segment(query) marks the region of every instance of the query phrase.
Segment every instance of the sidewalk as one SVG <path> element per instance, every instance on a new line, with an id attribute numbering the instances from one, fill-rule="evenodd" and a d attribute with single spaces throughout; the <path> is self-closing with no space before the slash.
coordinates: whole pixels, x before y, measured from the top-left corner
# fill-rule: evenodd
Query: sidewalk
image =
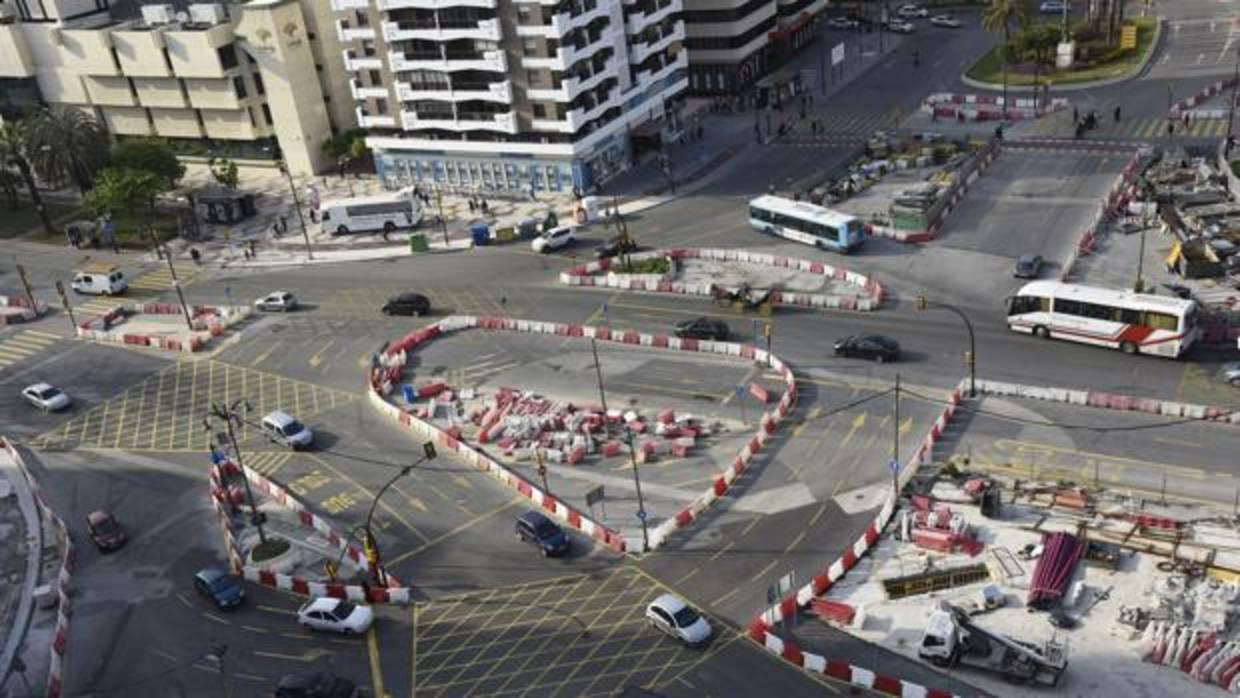
<path id="1" fill-rule="evenodd" d="M 45 659 L 39 649 L 26 641 L 34 606 L 34 592 L 40 581 L 40 567 L 43 545 L 43 533 L 39 513 L 28 482 L 5 449 L 0 449 L 0 574 L 7 582 L 0 586 L 0 626 L 8 629 L 0 646 L 0 695 L 4 695 L 5 686 L 14 695 L 23 695 L 15 687 L 35 688 L 46 674 Z M 26 671 L 8 673 L 15 657 L 21 657 Z M 28 682 L 33 678 L 34 684 L 22 684 L 23 679 Z"/>

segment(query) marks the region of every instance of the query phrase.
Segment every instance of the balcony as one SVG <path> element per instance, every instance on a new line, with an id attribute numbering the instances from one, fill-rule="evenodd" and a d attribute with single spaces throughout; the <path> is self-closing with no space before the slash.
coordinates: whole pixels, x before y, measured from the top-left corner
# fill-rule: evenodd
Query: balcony
<path id="1" fill-rule="evenodd" d="M 594 88 L 610 77 L 617 77 L 617 60 L 614 56 L 605 63 L 602 69 L 583 79 L 572 77 L 563 79 L 562 85 L 568 96 L 568 101 L 574 99 L 584 91 Z"/>
<path id="2" fill-rule="evenodd" d="M 446 114 L 439 117 L 419 117 L 415 112 L 401 111 L 401 123 L 404 130 L 411 131 L 430 129 L 436 129 L 460 132 L 475 131 L 499 131 L 514 135 L 517 131 L 517 118 L 515 112 L 472 116 L 459 114 L 455 117 Z"/>
<path id="3" fill-rule="evenodd" d="M 664 32 L 662 36 L 647 43 L 634 43 L 630 48 L 631 63 L 640 64 L 651 56 L 665 50 L 675 42 L 683 42 L 685 35 L 684 22 L 676 22 L 672 29 Z"/>
<path id="4" fill-rule="evenodd" d="M 351 57 L 346 50 L 344 54 L 344 64 L 347 71 L 355 72 L 362 70 L 381 70 L 383 67 L 383 62 L 381 58 L 377 56 L 357 57 Z"/>
<path id="5" fill-rule="evenodd" d="M 355 27 L 357 28 L 346 27 L 343 20 L 338 20 L 336 26 L 338 39 L 342 42 L 356 40 L 375 40 L 376 34 L 374 27 Z"/>
<path id="6" fill-rule="evenodd" d="M 351 93 L 355 100 L 363 100 L 369 98 L 376 98 L 385 99 L 389 97 L 388 88 L 381 86 L 373 86 L 369 87 L 361 86 L 356 79 L 352 79 L 349 84 Z"/>
<path id="7" fill-rule="evenodd" d="M 398 41 L 415 39 L 437 41 L 441 42 L 462 39 L 486 40 L 498 42 L 501 38 L 501 31 L 498 19 L 488 19 L 459 26 L 436 26 L 433 22 L 424 24 L 411 22 L 383 22 L 384 36 L 389 43 Z"/>
<path id="8" fill-rule="evenodd" d="M 378 10 L 390 10 L 410 8 L 436 10 L 455 7 L 475 7 L 497 9 L 497 0 L 378 0 Z"/>
<path id="9" fill-rule="evenodd" d="M 332 9 L 337 12 L 342 11 L 358 9 L 365 9 L 369 7 L 369 0 L 331 0 Z"/>
<path id="10" fill-rule="evenodd" d="M 568 45 L 559 47 L 552 57 L 522 57 L 522 65 L 527 68 L 539 68 L 562 71 L 566 70 L 576 62 L 592 55 L 614 37 L 614 32 L 609 28 L 602 32 L 598 38 L 590 43 L 579 46 Z"/>
<path id="11" fill-rule="evenodd" d="M 654 11 L 635 15 L 630 15 L 628 19 L 628 34 L 633 35 L 638 34 L 647 27 L 658 23 L 675 13 L 683 10 L 683 0 L 664 0 Z"/>
<path id="12" fill-rule="evenodd" d="M 392 70 L 396 72 L 415 70 L 433 70 L 443 72 L 471 70 L 477 70 L 495 72 L 507 72 L 506 55 L 501 51 L 485 51 L 481 56 L 470 58 L 451 58 L 433 57 L 409 58 L 402 52 L 390 52 L 389 57 Z"/>
<path id="13" fill-rule="evenodd" d="M 594 8 L 574 16 L 568 13 L 561 13 L 553 16 L 553 28 L 558 29 L 558 36 L 562 36 L 571 31 L 588 25 L 599 18 L 607 16 L 609 12 L 608 7 L 600 1 Z"/>
<path id="14" fill-rule="evenodd" d="M 677 53 L 677 57 L 660 68 L 639 72 L 635 77 L 635 86 L 643 87 L 649 85 L 653 82 L 665 78 L 677 69 L 683 69 L 688 67 L 688 58 L 687 51 L 683 50 Z"/>
<path id="15" fill-rule="evenodd" d="M 369 115 L 365 113 L 363 107 L 359 105 L 355 109 L 355 114 L 360 128 L 395 128 L 397 125 L 396 117 L 389 115 Z"/>
<path id="16" fill-rule="evenodd" d="M 588 122 L 599 117 L 608 110 L 620 105 L 619 90 L 613 89 L 609 94 L 608 99 L 601 101 L 589 110 L 579 107 L 567 111 L 563 120 L 534 120 L 532 125 L 535 130 L 568 133 L 576 133 Z"/>
<path id="17" fill-rule="evenodd" d="M 397 82 L 397 90 L 400 101 L 432 100 L 456 102 L 471 101 L 484 101 L 508 104 L 512 102 L 512 83 L 508 80 L 481 85 L 470 85 L 451 87 L 444 86 L 435 88 L 415 87 L 407 82 Z"/>

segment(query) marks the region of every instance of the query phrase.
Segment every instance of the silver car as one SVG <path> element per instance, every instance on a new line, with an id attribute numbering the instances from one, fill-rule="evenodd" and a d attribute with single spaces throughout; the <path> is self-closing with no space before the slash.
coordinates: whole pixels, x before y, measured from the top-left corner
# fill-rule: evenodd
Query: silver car
<path id="1" fill-rule="evenodd" d="M 262 425 L 263 429 L 271 439 L 295 450 L 309 447 L 313 441 L 313 432 L 287 413 L 278 410 L 272 412 L 262 419 Z"/>
<path id="2" fill-rule="evenodd" d="M 1222 380 L 1234 387 L 1240 388 L 1240 362 L 1231 362 L 1223 365 L 1220 373 Z"/>

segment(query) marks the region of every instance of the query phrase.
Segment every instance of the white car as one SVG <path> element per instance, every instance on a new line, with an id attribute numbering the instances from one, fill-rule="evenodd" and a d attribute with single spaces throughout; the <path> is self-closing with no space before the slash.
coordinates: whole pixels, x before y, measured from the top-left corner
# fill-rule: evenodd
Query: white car
<path id="1" fill-rule="evenodd" d="M 959 28 L 962 26 L 962 22 L 950 15 L 939 15 L 930 19 L 930 23 L 934 26 L 950 28 Z"/>
<path id="2" fill-rule="evenodd" d="M 337 632 L 348 635 L 365 633 L 373 623 L 374 615 L 370 607 L 356 604 L 338 598 L 317 598 L 301 606 L 298 611 L 298 622 L 309 630 Z"/>
<path id="3" fill-rule="evenodd" d="M 531 247 L 534 252 L 542 253 L 567 246 L 575 241 L 575 227 L 570 225 L 556 227 L 542 233 L 532 241 Z"/>
<path id="4" fill-rule="evenodd" d="M 290 292 L 281 290 L 271 293 L 264 297 L 259 299 L 254 302 L 255 308 L 262 311 L 288 312 L 298 307 L 298 302 L 295 296 Z"/>
<path id="5" fill-rule="evenodd" d="M 827 27 L 838 29 L 851 29 L 859 26 L 859 22 L 856 20 L 840 16 L 830 18 L 827 22 Z"/>
<path id="6" fill-rule="evenodd" d="M 929 16 L 929 12 L 926 8 L 911 4 L 906 4 L 901 6 L 896 10 L 896 14 L 900 17 L 911 18 L 923 18 Z"/>
<path id="7" fill-rule="evenodd" d="M 278 410 L 270 413 L 262 419 L 262 428 L 267 435 L 275 441 L 296 450 L 309 447 L 313 441 L 313 432 L 287 413 Z"/>
<path id="8" fill-rule="evenodd" d="M 22 392 L 22 396 L 35 407 L 48 412 L 57 411 L 69 407 L 71 400 L 67 394 L 47 383 L 39 383 L 26 387 Z"/>
<path id="9" fill-rule="evenodd" d="M 888 23 L 888 30 L 892 32 L 910 34 L 914 32 L 915 28 L 912 23 L 904 20 L 893 20 Z"/>
<path id="10" fill-rule="evenodd" d="M 690 646 L 701 646 L 711 637 L 712 629 L 708 622 L 682 599 L 672 594 L 663 594 L 649 604 L 645 614 L 648 621 L 652 626 Z"/>
<path id="11" fill-rule="evenodd" d="M 1061 0 L 1046 0 L 1039 5 L 1039 12 L 1047 14 L 1056 13 L 1062 13 L 1066 8 L 1067 3 Z"/>

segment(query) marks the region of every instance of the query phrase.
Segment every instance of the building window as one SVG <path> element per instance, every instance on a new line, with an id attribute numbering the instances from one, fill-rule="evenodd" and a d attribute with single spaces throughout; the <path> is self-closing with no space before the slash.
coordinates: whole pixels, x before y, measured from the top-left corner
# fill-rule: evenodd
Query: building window
<path id="1" fill-rule="evenodd" d="M 369 27 L 369 19 L 368 15 L 365 11 L 359 10 L 356 13 L 357 27 Z"/>
<path id="2" fill-rule="evenodd" d="M 217 52 L 222 68 L 226 70 L 238 66 L 238 59 L 235 47 L 232 43 L 218 48 Z"/>
<path id="3" fill-rule="evenodd" d="M 533 113 L 535 118 L 540 119 L 547 119 L 547 110 L 545 105 L 541 103 L 535 103 L 533 106 Z"/>
<path id="4" fill-rule="evenodd" d="M 523 51 L 526 56 L 538 56 L 540 52 L 540 43 L 536 38 L 528 37 L 523 39 Z"/>
<path id="5" fill-rule="evenodd" d="M 368 70 L 369 78 L 369 84 L 372 86 L 382 86 L 382 80 L 380 71 L 376 70 Z"/>
<path id="6" fill-rule="evenodd" d="M 388 103 L 386 99 L 380 98 L 375 98 L 375 113 L 378 115 L 386 115 L 388 112 Z"/>
<path id="7" fill-rule="evenodd" d="M 362 47 L 363 55 L 367 57 L 372 57 L 377 56 L 374 41 L 370 40 L 362 40 Z"/>
<path id="8" fill-rule="evenodd" d="M 247 96 L 247 92 L 244 80 L 240 75 L 233 78 L 234 91 L 239 99 L 245 99 Z"/>
<path id="9" fill-rule="evenodd" d="M 265 103 L 261 105 L 261 109 L 266 123 L 269 127 L 275 124 L 268 104 Z"/>
<path id="10" fill-rule="evenodd" d="M 265 87 L 260 73 L 254 73 L 252 76 L 254 84 L 256 94 L 261 95 L 265 95 Z"/>

